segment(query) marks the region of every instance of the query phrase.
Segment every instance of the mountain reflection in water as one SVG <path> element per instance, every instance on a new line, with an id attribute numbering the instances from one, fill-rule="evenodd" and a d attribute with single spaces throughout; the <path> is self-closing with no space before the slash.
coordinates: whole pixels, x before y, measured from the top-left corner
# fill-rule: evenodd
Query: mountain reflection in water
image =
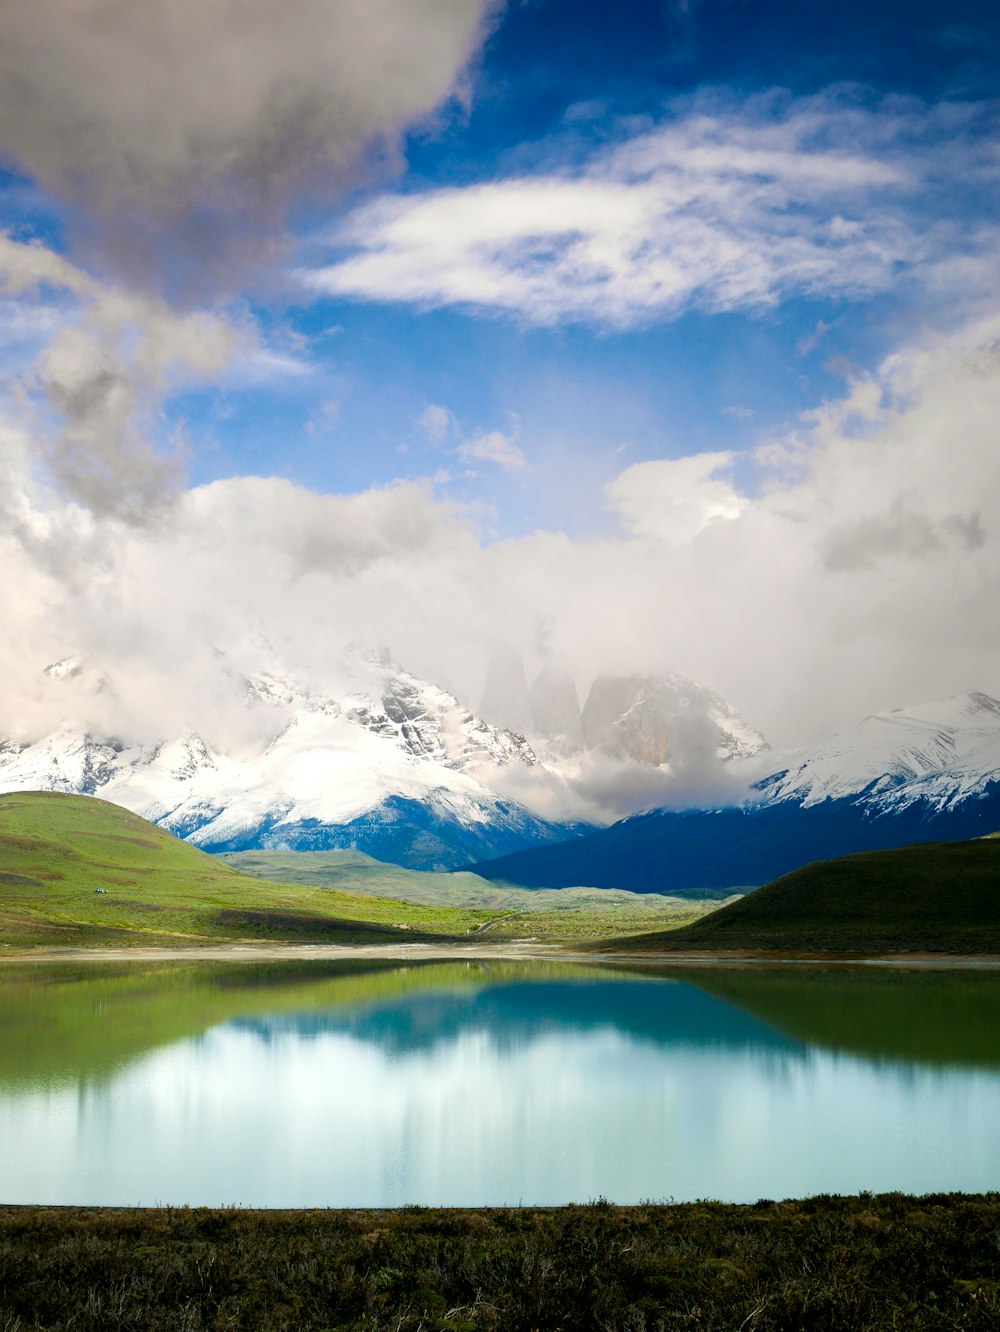
<path id="1" fill-rule="evenodd" d="M 543 964 L 440 964 L 407 967 L 318 964 L 9 969 L 0 974 L 0 1201 L 53 1203 L 238 1203 L 261 1206 L 552 1203 L 606 1196 L 622 1203 L 647 1198 L 799 1196 L 814 1192 L 996 1188 L 1000 1182 L 1000 1144 L 994 1128 L 1000 1097 L 1000 980 L 989 973 L 727 968 L 649 973 Z"/>

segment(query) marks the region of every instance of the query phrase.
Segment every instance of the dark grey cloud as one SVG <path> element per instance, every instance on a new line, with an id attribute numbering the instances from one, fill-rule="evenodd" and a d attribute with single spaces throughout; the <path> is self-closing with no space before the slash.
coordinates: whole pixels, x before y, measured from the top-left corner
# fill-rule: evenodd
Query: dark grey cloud
<path id="1" fill-rule="evenodd" d="M 18 388 L 27 419 L 33 451 L 58 491 L 96 514 L 141 522 L 173 493 L 183 474 L 178 450 L 166 453 L 156 447 L 154 421 L 165 394 L 179 381 L 214 376 L 226 365 L 238 340 L 233 329 L 217 317 L 203 313 L 177 314 L 160 300 L 97 281 L 67 259 L 42 245 L 17 242 L 0 232 L 0 292 L 29 298 L 41 287 L 67 298 L 62 320 Z"/>
<path id="2" fill-rule="evenodd" d="M 72 307 L 18 390 L 34 414 L 29 426 L 36 454 L 58 492 L 97 514 L 140 523 L 159 511 L 183 479 L 183 441 L 164 441 L 157 427 L 161 404 L 177 383 L 220 373 L 240 340 L 236 331 L 209 314 L 181 315 L 140 289 L 152 283 L 173 298 L 205 304 L 280 244 L 286 215 L 299 201 L 338 193 L 367 169 L 392 157 L 400 131 L 448 94 L 476 46 L 492 0 L 222 0 L 45 0 L 6 0 L 0 7 L 0 156 L 21 166 L 48 193 L 73 206 L 70 214 L 102 252 L 113 281 L 101 282 L 54 251 L 0 235 L 0 292 L 16 297 L 56 289 Z"/>
<path id="3" fill-rule="evenodd" d="M 80 208 L 117 271 L 206 280 L 269 250 L 294 200 L 340 191 L 368 166 L 393 159 L 399 131 L 445 98 L 481 38 L 488 0 L 223 0 L 6 0 L 0 7 L 0 155 L 21 167 L 48 192 Z"/>
<path id="4" fill-rule="evenodd" d="M 941 552 L 948 545 L 975 551 L 983 546 L 985 537 L 980 514 L 976 512 L 965 515 L 953 514 L 937 521 L 897 500 L 887 512 L 863 517 L 839 527 L 827 534 L 821 545 L 821 557 L 826 568 L 832 572 L 871 569 L 883 561 L 894 558 L 923 559 Z"/>

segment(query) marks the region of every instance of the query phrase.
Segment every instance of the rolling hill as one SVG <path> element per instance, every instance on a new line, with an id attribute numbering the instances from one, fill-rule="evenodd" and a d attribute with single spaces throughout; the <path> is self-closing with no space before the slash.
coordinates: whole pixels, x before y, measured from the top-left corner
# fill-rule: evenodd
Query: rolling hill
<path id="1" fill-rule="evenodd" d="M 24 792 L 0 796 L 0 946 L 174 944 L 244 939 L 343 942 L 404 942 L 462 936 L 488 919 L 490 913 L 420 906 L 313 885 L 273 882 L 248 876 L 118 806 L 91 797 L 47 792 Z"/>
<path id="2" fill-rule="evenodd" d="M 966 954 L 1000 953 L 1000 839 L 985 838 L 971 841 L 926 844 L 808 864 L 679 930 L 618 940 L 606 947 L 611 951 L 760 950 L 830 953 L 932 952 Z"/>

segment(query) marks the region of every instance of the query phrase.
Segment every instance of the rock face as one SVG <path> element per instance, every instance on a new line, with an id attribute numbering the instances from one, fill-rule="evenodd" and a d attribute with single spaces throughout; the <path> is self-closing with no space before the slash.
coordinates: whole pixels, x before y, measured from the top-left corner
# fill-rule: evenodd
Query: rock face
<path id="1" fill-rule="evenodd" d="M 655 677 L 623 677 L 601 676 L 594 681 L 582 713 L 582 726 L 585 745 L 619 759 L 632 759 L 641 763 L 664 764 L 670 760 L 672 753 L 672 726 L 677 710 L 673 692 L 662 688 Z"/>
<path id="2" fill-rule="evenodd" d="M 532 683 L 530 693 L 532 736 L 546 743 L 546 751 L 556 757 L 567 756 L 580 752 L 584 745 L 580 707 L 575 683 L 567 671 L 554 665 L 545 667 Z"/>
<path id="3" fill-rule="evenodd" d="M 687 756 L 693 744 L 722 759 L 749 757 L 766 747 L 763 737 L 744 722 L 735 709 L 717 694 L 678 675 L 632 676 L 604 676 L 595 679 L 582 713 L 583 740 L 587 749 L 600 751 L 618 759 L 660 766 Z"/>
<path id="4" fill-rule="evenodd" d="M 749 758 L 767 748 L 765 740 L 718 694 L 678 674 L 642 675 L 600 675 L 593 683 L 581 713 L 576 683 L 565 667 L 547 664 L 528 687 L 521 658 L 516 652 L 495 653 L 489 668 L 480 711 L 490 722 L 532 740 L 545 760 L 554 763 L 590 752 L 654 767 L 691 761 L 693 753 L 705 761 Z"/>
<path id="5" fill-rule="evenodd" d="M 480 714 L 494 725 L 502 727 L 522 736 L 530 735 L 532 728 L 532 706 L 522 660 L 519 653 L 509 650 L 500 650 L 493 654 L 488 667 L 487 676 L 479 709 Z"/>

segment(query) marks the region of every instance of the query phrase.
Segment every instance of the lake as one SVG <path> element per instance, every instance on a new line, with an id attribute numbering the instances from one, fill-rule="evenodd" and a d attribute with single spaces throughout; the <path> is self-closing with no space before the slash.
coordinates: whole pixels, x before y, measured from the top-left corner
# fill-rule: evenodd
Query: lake
<path id="1" fill-rule="evenodd" d="M 709 1198 L 738 1201 L 832 1193 L 1000 1189 L 1000 974 L 983 971 L 916 971 L 810 967 L 604 968 L 540 963 L 340 964 L 318 963 L 13 966 L 0 969 L 0 1203 L 245 1205 L 262 1207 L 549 1204 L 605 1198 L 621 1203 Z"/>

